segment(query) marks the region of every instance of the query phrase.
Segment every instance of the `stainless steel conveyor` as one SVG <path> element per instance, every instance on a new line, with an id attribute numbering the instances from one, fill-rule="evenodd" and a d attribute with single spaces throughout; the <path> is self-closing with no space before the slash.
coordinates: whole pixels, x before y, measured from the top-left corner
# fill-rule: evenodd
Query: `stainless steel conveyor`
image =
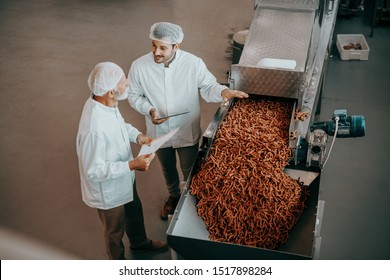
<path id="1" fill-rule="evenodd" d="M 206 227 L 196 208 L 197 198 L 191 195 L 189 191 L 192 174 L 187 182 L 178 205 L 172 218 L 167 233 L 167 240 L 174 253 L 176 258 L 189 259 L 309 259 L 318 258 L 321 241 L 320 233 L 324 201 L 319 200 L 321 168 L 314 164 L 300 164 L 298 155 L 301 141 L 310 138 L 310 124 L 314 119 L 326 75 L 327 65 L 337 12 L 338 0 L 330 1 L 308 0 L 256 0 L 254 4 L 255 12 L 239 62 L 231 66 L 230 77 L 230 87 L 256 95 L 279 98 L 285 98 L 293 100 L 296 110 L 307 112 L 307 119 L 296 123 L 292 118 L 290 129 L 297 132 L 297 138 L 290 141 L 290 147 L 294 153 L 294 158 L 285 172 L 294 179 L 300 178 L 310 189 L 311 193 L 307 201 L 307 206 L 291 233 L 287 242 L 276 250 L 271 250 L 228 243 L 211 241 Z M 233 101 L 220 106 L 204 134 L 197 161 L 193 170 L 204 160 L 212 143 L 219 125 L 228 112 Z"/>

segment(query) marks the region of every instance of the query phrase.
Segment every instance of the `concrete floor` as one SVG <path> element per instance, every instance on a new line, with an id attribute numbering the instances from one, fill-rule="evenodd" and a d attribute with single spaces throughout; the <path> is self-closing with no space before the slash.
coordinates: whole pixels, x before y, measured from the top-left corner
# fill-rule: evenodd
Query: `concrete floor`
<path id="1" fill-rule="evenodd" d="M 95 210 L 88 207 L 81 201 L 77 160 L 75 150 L 75 137 L 82 108 L 89 93 L 86 80 L 94 64 L 103 61 L 113 61 L 128 71 L 131 61 L 150 50 L 149 27 L 156 21 L 172 21 L 181 25 L 186 33 L 182 48 L 202 57 L 219 82 L 226 82 L 226 71 L 230 69 L 229 48 L 229 35 L 249 27 L 253 13 L 253 1 L 241 1 L 238 9 L 236 0 L 191 0 L 73 1 L 47 0 L 26 1 L 0 0 L 0 259 L 106 259 L 102 236 L 102 229 Z M 375 30 L 374 37 L 366 38 L 371 49 L 369 61 L 341 61 L 336 51 L 330 62 L 320 118 L 326 120 L 331 117 L 334 109 L 346 108 L 350 114 L 366 116 L 367 135 L 362 138 L 337 140 L 330 158 L 322 175 L 320 199 L 325 201 L 320 259 L 390 259 L 389 184 L 386 178 L 390 168 L 388 153 L 390 100 L 387 87 L 390 77 L 388 73 L 390 28 L 379 25 Z M 147 173 L 137 172 L 139 193 L 143 203 L 147 230 L 151 238 L 165 239 L 168 223 L 159 219 L 159 211 L 167 195 L 160 168 L 156 159 Z M 359 18 L 339 18 L 335 33 L 363 33 Z M 143 118 L 124 102 L 120 106 L 124 118 L 142 131 L 146 130 Z M 218 105 L 202 102 L 202 127 L 206 128 Z M 160 255 L 138 256 L 127 253 L 126 258 L 171 259 L 170 251 Z M 133 145 L 133 153 L 138 152 L 139 147 Z"/>

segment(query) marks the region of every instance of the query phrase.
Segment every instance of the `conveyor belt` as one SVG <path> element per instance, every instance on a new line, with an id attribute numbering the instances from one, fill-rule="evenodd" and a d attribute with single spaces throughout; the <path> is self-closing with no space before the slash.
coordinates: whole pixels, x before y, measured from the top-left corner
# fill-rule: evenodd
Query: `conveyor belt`
<path id="1" fill-rule="evenodd" d="M 324 74 L 327 57 L 337 13 L 337 7 L 333 10 L 328 7 L 329 1 L 309 0 L 257 0 L 255 3 L 256 11 L 239 64 L 231 66 L 231 88 L 269 97 L 296 99 L 297 108 L 309 113 L 309 118 L 294 128 L 300 136 L 305 137 L 319 97 L 319 91 Z M 291 166 L 285 168 L 284 172 L 294 179 L 299 178 L 309 185 L 311 193 L 307 201 L 307 207 L 303 212 L 286 243 L 276 250 L 271 250 L 222 242 L 217 242 L 209 240 L 209 233 L 201 217 L 198 216 L 196 207 L 197 199 L 188 192 L 193 174 L 189 178 L 167 232 L 167 239 L 170 246 L 181 258 L 190 259 L 310 259 L 318 257 L 321 240 L 320 231 L 324 201 L 318 201 L 320 177 L 320 170 L 302 166 Z M 207 154 L 220 123 L 228 111 L 228 107 L 221 105 L 203 136 L 203 142 L 198 155 L 198 160 L 204 158 Z M 258 65 L 259 61 L 265 58 L 283 59 L 296 61 L 296 67 L 292 69 L 277 69 Z M 338 0 L 331 1 L 334 8 L 338 6 Z"/>

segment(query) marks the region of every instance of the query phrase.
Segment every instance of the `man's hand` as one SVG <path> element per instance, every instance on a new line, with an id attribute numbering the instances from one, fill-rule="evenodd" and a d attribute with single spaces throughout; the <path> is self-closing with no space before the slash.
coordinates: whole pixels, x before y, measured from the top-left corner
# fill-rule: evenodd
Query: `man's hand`
<path id="1" fill-rule="evenodd" d="M 138 157 L 130 161 L 129 162 L 129 166 L 130 170 L 136 170 L 143 171 L 147 171 L 151 162 L 154 158 L 155 157 L 155 153 L 151 153 L 153 154 L 143 155 Z"/>
<path id="2" fill-rule="evenodd" d="M 247 98 L 250 96 L 247 93 L 237 90 L 224 89 L 221 93 L 221 94 L 225 101 L 229 100 L 230 99 L 235 97 L 240 98 Z"/>
<path id="3" fill-rule="evenodd" d="M 167 120 L 169 119 L 167 118 L 159 119 L 159 115 L 156 108 L 152 108 L 149 112 L 150 115 L 152 119 L 153 124 L 158 125 L 163 123 Z"/>
<path id="4" fill-rule="evenodd" d="M 145 145 L 150 145 L 153 139 L 145 135 L 141 134 L 140 133 L 137 137 L 136 142 L 140 145 L 147 144 Z"/>

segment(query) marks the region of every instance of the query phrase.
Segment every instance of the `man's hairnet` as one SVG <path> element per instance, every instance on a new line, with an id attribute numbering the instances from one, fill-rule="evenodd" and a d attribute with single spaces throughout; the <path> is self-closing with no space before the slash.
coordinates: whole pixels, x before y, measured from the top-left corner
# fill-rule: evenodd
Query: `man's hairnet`
<path id="1" fill-rule="evenodd" d="M 102 96 L 109 91 L 114 89 L 123 76 L 125 75 L 122 69 L 117 64 L 110 62 L 101 62 L 96 65 L 90 74 L 88 78 L 88 85 L 93 94 L 97 96 Z"/>
<path id="2" fill-rule="evenodd" d="M 178 25 L 172 23 L 166 22 L 161 22 L 153 24 L 150 30 L 150 36 L 149 36 L 151 40 L 155 40 L 170 44 L 174 44 L 181 43 L 184 37 L 184 35 L 181 27 Z"/>

